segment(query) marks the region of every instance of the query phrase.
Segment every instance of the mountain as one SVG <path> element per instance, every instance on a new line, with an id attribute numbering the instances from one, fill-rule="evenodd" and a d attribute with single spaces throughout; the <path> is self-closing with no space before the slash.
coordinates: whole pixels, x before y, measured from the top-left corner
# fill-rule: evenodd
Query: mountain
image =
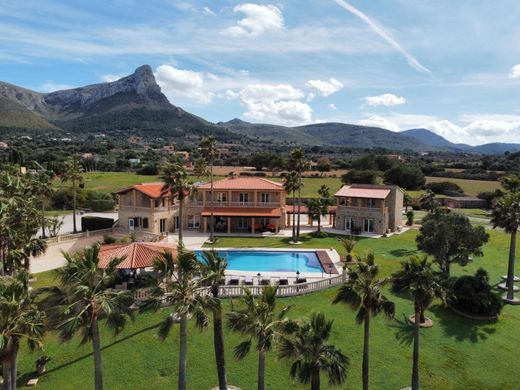
<path id="1" fill-rule="evenodd" d="M 13 129 L 17 130 L 22 129 L 58 130 L 58 128 L 49 122 L 43 117 L 31 111 L 16 101 L 0 95 L 0 128 L 7 129 Z"/>
<path id="2" fill-rule="evenodd" d="M 161 131 L 176 136 L 184 136 L 190 134 L 204 134 L 210 132 L 220 134 L 226 131 L 171 104 L 156 82 L 150 65 L 143 65 L 130 75 L 113 82 L 90 85 L 78 88 L 57 91 L 45 94 L 32 91 L 6 83 L 0 83 L 0 97 L 4 103 L 15 108 L 9 109 L 10 115 L 0 115 L 0 127 L 5 128 L 47 129 L 51 126 L 74 132 L 93 132 L 117 130 Z M 21 119 L 26 115 L 30 118 L 27 122 Z"/>
<path id="3" fill-rule="evenodd" d="M 520 144 L 512 143 L 491 143 L 475 146 L 459 143 L 453 143 L 429 130 L 422 128 L 414 129 L 403 131 L 401 133 L 416 139 L 425 145 L 447 151 L 460 151 L 483 154 L 502 154 L 507 151 L 512 152 L 520 151 Z"/>
<path id="4" fill-rule="evenodd" d="M 216 125 L 221 126 L 232 132 L 263 140 L 281 144 L 286 143 L 304 145 L 341 146 L 355 148 L 372 148 L 379 147 L 394 150 L 411 150 L 420 151 L 432 149 L 413 138 L 402 134 L 379 128 L 340 123 L 320 123 L 302 126 L 291 127 L 263 124 L 255 124 L 236 119 L 226 122 L 220 122 Z"/>

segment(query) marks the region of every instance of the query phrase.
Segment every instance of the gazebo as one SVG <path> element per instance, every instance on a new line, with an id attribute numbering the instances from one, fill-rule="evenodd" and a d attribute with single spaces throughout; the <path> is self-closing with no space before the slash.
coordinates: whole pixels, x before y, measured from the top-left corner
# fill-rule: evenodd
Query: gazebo
<path id="1" fill-rule="evenodd" d="M 131 270 L 142 269 L 152 267 L 156 258 L 165 251 L 172 253 L 175 257 L 177 253 L 177 245 L 170 243 L 133 242 L 135 243 L 111 244 L 103 245 L 100 250 L 99 255 L 99 268 L 106 268 L 111 261 L 116 258 L 125 258 L 117 266 L 118 269 Z"/>

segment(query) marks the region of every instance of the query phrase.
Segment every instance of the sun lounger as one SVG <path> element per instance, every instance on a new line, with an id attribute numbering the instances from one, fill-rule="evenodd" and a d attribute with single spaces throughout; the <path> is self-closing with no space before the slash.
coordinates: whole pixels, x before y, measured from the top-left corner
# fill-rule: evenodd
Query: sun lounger
<path id="1" fill-rule="evenodd" d="M 228 285 L 239 285 L 240 279 L 239 277 L 231 277 L 229 280 Z"/>
<path id="2" fill-rule="evenodd" d="M 284 278 L 280 278 L 279 281 L 279 285 L 288 285 L 289 283 L 287 278 L 283 277 Z"/>
<path id="3" fill-rule="evenodd" d="M 297 278 L 295 283 L 298 284 L 305 283 L 307 282 L 306 278 Z"/>
<path id="4" fill-rule="evenodd" d="M 269 278 L 263 278 L 260 283 L 261 285 L 266 286 L 270 285 L 271 283 L 271 279 Z"/>
<path id="5" fill-rule="evenodd" d="M 244 280 L 244 284 L 247 285 L 253 285 L 253 277 L 249 276 L 246 276 Z"/>

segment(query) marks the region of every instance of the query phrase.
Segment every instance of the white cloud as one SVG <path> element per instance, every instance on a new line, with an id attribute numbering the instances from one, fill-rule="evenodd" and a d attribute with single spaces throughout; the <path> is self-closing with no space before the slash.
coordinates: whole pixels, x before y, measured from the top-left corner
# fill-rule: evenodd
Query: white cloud
<path id="1" fill-rule="evenodd" d="M 66 84 L 55 83 L 55 82 L 51 80 L 47 80 L 46 82 L 41 85 L 38 89 L 40 91 L 46 93 L 48 93 L 60 90 L 64 90 L 73 88 L 75 88 L 71 86 Z"/>
<path id="2" fill-rule="evenodd" d="M 387 119 L 377 115 L 372 115 L 372 116 L 366 119 L 360 120 L 358 122 L 359 125 L 373 127 L 378 127 L 386 129 L 392 131 L 397 132 L 400 130 L 398 125 L 394 123 Z"/>
<path id="3" fill-rule="evenodd" d="M 308 123 L 312 120 L 312 108 L 307 104 L 300 101 L 306 96 L 302 91 L 290 85 L 286 84 L 271 85 L 267 84 L 256 84 L 249 85 L 237 92 L 230 90 L 226 92 L 226 97 L 231 100 L 236 98 L 247 111 L 242 115 L 247 119 L 259 122 L 287 125 L 298 125 Z"/>
<path id="4" fill-rule="evenodd" d="M 233 11 L 236 12 L 242 13 L 246 16 L 237 22 L 237 24 L 222 31 L 222 34 L 234 37 L 239 37 L 243 36 L 248 37 L 256 37 L 268 31 L 275 31 L 283 29 L 284 23 L 284 19 L 281 10 L 277 7 L 273 5 L 261 5 L 249 3 L 244 3 L 234 7 Z"/>
<path id="5" fill-rule="evenodd" d="M 343 0 L 334 0 L 339 6 L 345 9 L 353 14 L 365 22 L 372 30 L 403 55 L 407 60 L 410 66 L 418 71 L 426 73 L 431 73 L 431 71 L 420 63 L 417 59 L 402 47 L 400 43 L 396 41 L 386 29 L 367 16 L 367 15 L 345 1 Z"/>
<path id="6" fill-rule="evenodd" d="M 392 106 L 404 104 L 407 100 L 403 97 L 399 97 L 393 94 L 387 93 L 381 95 L 375 96 L 368 96 L 364 98 L 365 102 L 370 106 Z"/>
<path id="7" fill-rule="evenodd" d="M 179 69 L 169 65 L 161 65 L 156 68 L 155 77 L 157 82 L 160 86 L 162 90 L 167 96 L 176 97 L 186 97 L 198 103 L 206 104 L 211 102 L 213 95 L 211 92 L 207 92 L 204 88 L 204 77 L 203 73 L 187 70 Z"/>
<path id="8" fill-rule="evenodd" d="M 208 16 L 216 16 L 216 13 L 208 7 L 206 6 L 202 8 L 202 13 Z"/>
<path id="9" fill-rule="evenodd" d="M 343 88 L 343 84 L 339 81 L 331 77 L 329 81 L 315 80 L 311 80 L 307 81 L 306 86 L 310 89 L 318 93 L 322 96 L 328 96 L 335 93 Z"/>
<path id="10" fill-rule="evenodd" d="M 329 108 L 336 111 L 337 110 L 337 106 L 336 108 L 335 104 L 331 103 L 330 105 L 329 103 Z"/>
<path id="11" fill-rule="evenodd" d="M 512 79 L 516 79 L 520 78 L 520 64 L 518 64 L 512 67 L 510 72 L 508 76 Z"/>

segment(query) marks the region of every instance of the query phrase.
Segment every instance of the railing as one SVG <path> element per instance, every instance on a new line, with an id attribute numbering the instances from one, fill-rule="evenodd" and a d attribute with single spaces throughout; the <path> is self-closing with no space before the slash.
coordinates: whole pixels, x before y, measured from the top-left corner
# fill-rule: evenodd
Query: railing
<path id="1" fill-rule="evenodd" d="M 92 235 L 96 235 L 101 234 L 110 233 L 114 230 L 111 227 L 106 229 L 102 229 L 93 231 L 89 231 L 77 233 L 73 233 L 61 235 L 54 237 L 46 238 L 45 240 L 48 245 L 56 244 L 64 242 L 76 240 L 76 239 L 85 237 L 89 237 Z"/>
<path id="2" fill-rule="evenodd" d="M 223 207 L 259 207 L 259 208 L 263 207 L 272 208 L 276 207 L 280 207 L 280 203 L 278 202 L 224 202 L 214 202 L 214 208 Z M 205 205 L 206 207 L 210 207 L 210 202 L 207 201 Z"/>
<path id="3" fill-rule="evenodd" d="M 168 206 L 164 206 L 156 207 L 152 208 L 151 206 L 145 207 L 147 206 L 137 206 L 135 207 L 131 205 L 124 205 L 120 207 L 120 210 L 133 211 L 142 211 L 150 213 L 152 212 L 156 212 L 172 210 L 176 209 L 179 206 L 175 205 L 171 205 L 168 209 Z"/>
<path id="4" fill-rule="evenodd" d="M 306 294 L 322 290 L 342 284 L 345 280 L 346 276 L 344 273 L 339 275 L 324 279 L 304 283 L 285 285 L 279 285 L 277 291 L 277 296 L 282 297 L 288 297 Z M 261 295 L 263 290 L 269 286 L 258 285 L 248 286 L 244 285 L 234 286 L 227 286 L 219 286 L 219 296 L 223 298 L 231 298 L 244 296 L 246 287 L 255 296 Z M 134 291 L 134 299 L 137 301 L 142 301 L 150 297 L 150 289 L 148 288 Z M 209 287 L 202 287 L 198 290 L 202 296 L 208 296 L 211 292 Z"/>

